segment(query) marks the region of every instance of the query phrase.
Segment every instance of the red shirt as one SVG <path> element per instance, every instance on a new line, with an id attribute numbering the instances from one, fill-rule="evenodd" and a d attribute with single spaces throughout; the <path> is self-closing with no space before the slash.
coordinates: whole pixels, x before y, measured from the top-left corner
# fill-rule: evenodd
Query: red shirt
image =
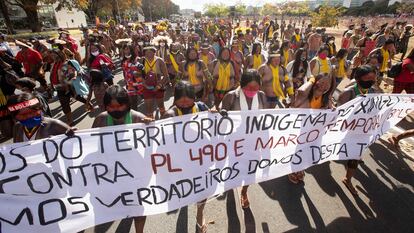
<path id="1" fill-rule="evenodd" d="M 414 64 L 414 60 L 409 58 L 407 58 L 403 60 L 402 66 L 402 70 L 400 74 L 395 78 L 396 81 L 406 83 L 414 83 L 414 74 L 412 71 L 408 70 L 407 65 L 411 63 L 413 66 Z"/>
<path id="2" fill-rule="evenodd" d="M 103 54 L 99 54 L 94 60 L 91 64 L 90 67 L 92 69 L 96 69 L 101 70 L 101 61 L 102 61 L 107 64 L 110 69 L 113 69 L 114 67 L 114 65 L 111 59 L 107 56 Z"/>
<path id="3" fill-rule="evenodd" d="M 25 72 L 26 76 L 27 75 L 33 72 L 31 69 L 31 66 L 35 66 L 42 62 L 42 57 L 40 53 L 35 50 L 31 49 L 32 48 L 28 48 L 24 51 L 22 50 L 18 52 L 15 58 L 16 58 L 16 60 L 23 64 L 23 65 Z"/>

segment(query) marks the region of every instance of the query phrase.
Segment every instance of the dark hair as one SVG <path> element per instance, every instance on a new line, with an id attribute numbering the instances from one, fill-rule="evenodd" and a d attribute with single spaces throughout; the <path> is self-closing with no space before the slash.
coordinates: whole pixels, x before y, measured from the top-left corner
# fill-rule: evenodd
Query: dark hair
<path id="1" fill-rule="evenodd" d="M 384 45 L 394 44 L 394 40 L 390 38 L 386 40 Z"/>
<path id="2" fill-rule="evenodd" d="M 347 53 L 348 53 L 347 49 L 341 48 L 337 53 L 335 57 L 340 59 L 344 58 Z"/>
<path id="3" fill-rule="evenodd" d="M 255 42 L 254 44 L 253 42 L 252 49 L 252 54 L 253 56 L 256 52 L 257 48 L 258 50 L 259 45 L 261 49 L 261 44 L 257 42 Z"/>
<path id="4" fill-rule="evenodd" d="M 197 50 L 195 49 L 196 48 L 191 46 L 187 48 L 185 55 L 186 61 L 184 65 L 184 69 L 187 70 L 189 64 L 190 58 L 189 60 L 189 55 L 192 50 L 194 50 L 196 54 L 196 60 L 195 60 L 198 66 L 199 66 L 198 68 L 200 68 L 199 59 L 199 55 Z"/>
<path id="5" fill-rule="evenodd" d="M 252 81 L 256 81 L 260 86 L 261 84 L 261 77 L 257 70 L 253 69 L 248 69 L 242 74 L 240 82 L 240 87 L 244 87 L 250 83 Z"/>
<path id="6" fill-rule="evenodd" d="M 24 102 L 30 100 L 37 98 L 34 94 L 25 92 L 19 95 L 14 95 L 9 98 L 7 104 L 9 106 Z M 41 103 L 41 101 L 38 101 L 40 102 L 32 106 L 26 107 L 35 110 L 42 110 L 43 112 L 43 106 Z M 13 111 L 15 112 L 11 112 L 11 115 L 14 117 L 20 111 Z"/>
<path id="7" fill-rule="evenodd" d="M 333 78 L 331 74 L 328 74 L 328 78 L 329 77 L 331 81 L 331 85 L 329 90 L 324 94 L 323 93 L 322 100 L 322 106 L 324 109 L 327 105 L 328 106 L 330 99 L 331 96 L 336 87 L 335 83 L 335 79 Z M 313 85 L 319 80 L 325 77 L 323 74 L 320 74 L 315 77 L 315 82 L 312 86 L 312 87 L 309 93 L 308 99 L 310 100 L 313 98 L 314 92 Z"/>
<path id="8" fill-rule="evenodd" d="M 98 43 L 92 43 L 91 46 L 93 46 L 97 47 L 100 54 L 104 53 L 104 51 L 102 45 L 101 45 Z M 94 60 L 95 58 L 96 57 L 91 54 L 91 50 L 88 52 L 90 53 L 90 57 L 88 63 L 89 61 L 88 65 L 90 66 Z"/>
<path id="9" fill-rule="evenodd" d="M 363 66 L 356 67 L 354 70 L 353 74 L 353 78 L 358 81 L 359 80 L 364 76 L 370 73 L 375 73 L 375 70 L 371 67 L 373 66 L 367 65 L 361 65 Z"/>
<path id="10" fill-rule="evenodd" d="M 130 107 L 130 103 L 127 90 L 124 88 L 118 85 L 111 85 L 106 91 L 103 98 L 103 102 L 105 107 L 109 105 L 110 104 L 112 100 L 116 100 L 119 104 L 124 104 Z"/>
<path id="11" fill-rule="evenodd" d="M 329 49 L 326 45 L 322 45 L 318 50 L 318 54 L 326 50 L 326 52 L 327 50 L 329 54 Z"/>
<path id="12" fill-rule="evenodd" d="M 222 55 L 225 50 L 227 50 L 229 53 L 229 57 L 228 61 L 230 61 L 231 58 L 230 57 L 231 52 L 230 48 L 229 48 L 226 46 L 222 48 L 219 53 L 218 60 L 223 61 L 225 60 L 222 59 Z"/>
<path id="13" fill-rule="evenodd" d="M 36 82 L 31 79 L 27 77 L 22 78 L 18 79 L 17 79 L 15 83 L 15 85 L 18 85 L 24 88 L 28 88 L 31 92 L 32 91 L 34 90 L 36 86 Z"/>
<path id="14" fill-rule="evenodd" d="M 100 83 L 104 81 L 104 76 L 102 72 L 100 70 L 96 69 L 91 69 L 89 73 L 91 80 L 92 85 Z"/>
<path id="15" fill-rule="evenodd" d="M 308 52 L 303 48 L 298 48 L 294 55 L 294 62 L 292 68 L 292 77 L 296 77 L 299 72 L 300 63 L 302 63 L 302 66 L 306 73 L 308 66 L 307 57 L 305 61 L 301 61 L 301 57 L 304 52 Z"/>
<path id="16" fill-rule="evenodd" d="M 134 47 L 132 45 L 124 44 L 122 48 L 123 51 L 126 48 L 128 48 L 130 52 L 131 57 L 131 61 L 135 61 L 136 56 Z M 123 63 L 126 59 L 125 56 L 122 60 Z"/>
<path id="17" fill-rule="evenodd" d="M 183 97 L 187 97 L 195 100 L 196 98 L 195 90 L 193 85 L 190 84 L 192 83 L 185 81 L 180 81 L 175 85 L 174 94 L 174 102 L 178 100 Z"/>

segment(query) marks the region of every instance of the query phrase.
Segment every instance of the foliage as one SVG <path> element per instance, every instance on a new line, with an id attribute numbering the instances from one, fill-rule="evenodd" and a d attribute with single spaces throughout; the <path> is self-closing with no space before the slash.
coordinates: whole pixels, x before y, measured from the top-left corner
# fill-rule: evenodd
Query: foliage
<path id="1" fill-rule="evenodd" d="M 158 20 L 164 18 L 168 18 L 172 14 L 178 14 L 179 12 L 179 6 L 175 4 L 170 0 L 142 0 L 141 8 L 142 8 L 144 15 L 146 20 L 151 20 L 153 21 Z"/>
<path id="2" fill-rule="evenodd" d="M 341 14 L 341 10 L 335 7 L 324 5 L 319 8 L 317 12 L 312 12 L 311 14 L 312 20 L 311 18 L 312 24 L 313 25 L 323 27 L 331 27 L 337 24 L 338 22 L 338 18 Z"/>
<path id="3" fill-rule="evenodd" d="M 410 3 L 402 3 L 398 5 L 396 10 L 397 12 L 398 13 L 402 13 L 409 14 L 414 12 L 414 4 Z"/>
<path id="4" fill-rule="evenodd" d="M 204 7 L 204 15 L 208 16 L 209 17 L 223 17 L 229 15 L 229 7 L 224 4 L 224 3 L 217 4 L 213 4 L 209 3 L 211 4 L 205 4 Z"/>
<path id="5" fill-rule="evenodd" d="M 376 1 L 370 1 L 364 2 L 361 6 L 357 7 L 352 7 L 348 9 L 345 13 L 345 15 L 356 16 L 369 16 L 383 14 L 393 14 L 398 13 L 399 10 L 404 10 L 404 8 L 401 8 L 402 3 L 396 2 L 390 6 L 388 6 L 389 2 L 389 0 L 380 0 Z M 414 11 L 414 6 L 411 10 L 412 13 L 413 9 Z M 407 6 L 413 5 L 411 4 L 407 4 Z M 411 11 L 406 12 L 409 13 Z"/>

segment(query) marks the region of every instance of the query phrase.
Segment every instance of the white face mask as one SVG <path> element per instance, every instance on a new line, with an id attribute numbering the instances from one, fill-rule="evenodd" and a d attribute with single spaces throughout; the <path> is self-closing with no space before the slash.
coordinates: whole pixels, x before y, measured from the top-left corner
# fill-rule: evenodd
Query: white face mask
<path id="1" fill-rule="evenodd" d="M 93 56 L 98 56 L 99 55 L 99 51 L 96 51 L 91 53 Z"/>
<path id="2" fill-rule="evenodd" d="M 125 58 L 130 58 L 132 56 L 130 55 L 125 55 Z"/>
<path id="3" fill-rule="evenodd" d="M 15 95 L 19 95 L 25 93 L 21 90 L 16 88 L 14 92 Z"/>
<path id="4" fill-rule="evenodd" d="M 142 30 L 138 30 L 138 33 L 142 34 L 144 32 Z"/>
<path id="5" fill-rule="evenodd" d="M 160 43 L 160 46 L 163 47 L 165 46 L 165 43 Z"/>
<path id="6" fill-rule="evenodd" d="M 138 41 L 138 45 L 142 46 L 144 44 L 141 40 L 139 43 Z"/>

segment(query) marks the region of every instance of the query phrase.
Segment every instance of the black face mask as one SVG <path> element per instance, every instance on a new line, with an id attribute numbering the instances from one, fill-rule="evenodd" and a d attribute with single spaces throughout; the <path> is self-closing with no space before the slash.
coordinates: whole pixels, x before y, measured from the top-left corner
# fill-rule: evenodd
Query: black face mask
<path id="1" fill-rule="evenodd" d="M 130 110 L 128 108 L 127 110 L 121 111 L 108 111 L 108 114 L 112 117 L 116 119 L 120 119 L 124 117 Z"/>
<path id="2" fill-rule="evenodd" d="M 361 80 L 358 82 L 360 86 L 364 89 L 366 89 L 370 88 L 374 85 L 375 81 L 369 80 L 371 81 L 363 81 Z"/>
<path id="3" fill-rule="evenodd" d="M 177 106 L 177 108 L 179 108 L 182 112 L 183 114 L 187 114 L 191 113 L 192 109 L 194 105 L 189 107 L 183 108 Z"/>

